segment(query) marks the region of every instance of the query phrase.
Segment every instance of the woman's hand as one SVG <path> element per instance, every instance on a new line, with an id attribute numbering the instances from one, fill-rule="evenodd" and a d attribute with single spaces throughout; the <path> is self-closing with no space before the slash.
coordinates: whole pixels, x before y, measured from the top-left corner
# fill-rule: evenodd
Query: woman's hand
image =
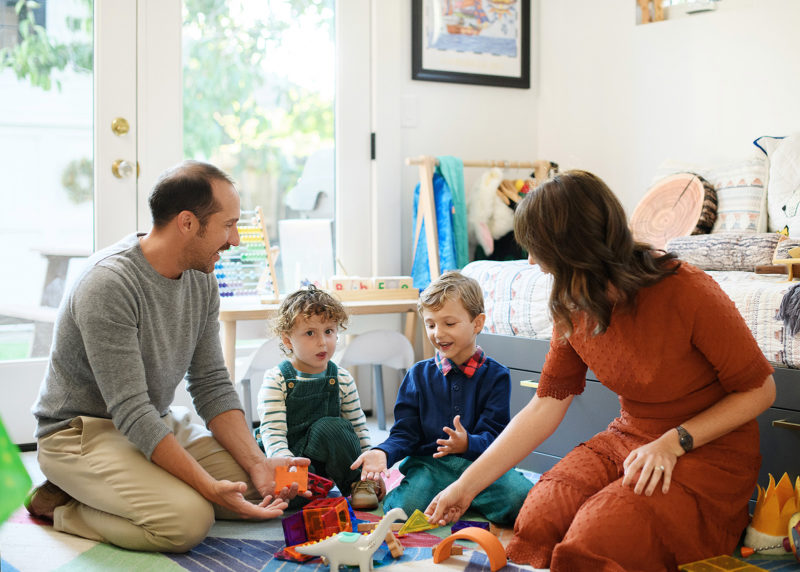
<path id="1" fill-rule="evenodd" d="M 425 510 L 425 514 L 428 518 L 429 523 L 439 526 L 443 526 L 450 522 L 456 521 L 466 512 L 476 495 L 465 491 L 459 479 L 437 494 Z"/>
<path id="2" fill-rule="evenodd" d="M 361 466 L 361 480 L 374 480 L 378 481 L 382 476 L 386 476 L 387 466 L 387 459 L 386 454 L 383 450 L 377 449 L 371 449 L 363 453 L 354 461 L 350 467 L 353 471 Z"/>
<path id="3" fill-rule="evenodd" d="M 637 495 L 643 493 L 647 496 L 651 496 L 660 482 L 662 493 L 666 494 L 670 486 L 672 474 L 677 461 L 678 457 L 684 453 L 679 443 L 676 430 L 670 430 L 659 438 L 630 452 L 623 464 L 625 474 L 622 482 L 623 486 L 630 486 L 635 482 L 634 491 Z"/>
<path id="4" fill-rule="evenodd" d="M 449 454 L 459 454 L 468 450 L 468 436 L 467 432 L 463 427 L 460 421 L 460 415 L 455 415 L 453 422 L 454 428 L 444 427 L 443 430 L 449 437 L 448 439 L 438 439 L 436 442 L 438 446 L 437 452 L 433 454 L 433 458 L 438 458 L 443 457 Z"/>

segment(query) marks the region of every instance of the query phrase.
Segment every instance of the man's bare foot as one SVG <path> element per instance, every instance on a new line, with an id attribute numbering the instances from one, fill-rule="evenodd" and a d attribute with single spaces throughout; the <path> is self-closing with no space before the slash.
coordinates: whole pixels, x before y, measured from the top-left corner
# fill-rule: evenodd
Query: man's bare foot
<path id="1" fill-rule="evenodd" d="M 55 508 L 64 505 L 72 499 L 69 495 L 57 486 L 48 480 L 47 480 L 39 486 L 33 489 L 29 494 L 24 503 L 25 507 L 32 516 L 46 519 L 52 521 Z"/>

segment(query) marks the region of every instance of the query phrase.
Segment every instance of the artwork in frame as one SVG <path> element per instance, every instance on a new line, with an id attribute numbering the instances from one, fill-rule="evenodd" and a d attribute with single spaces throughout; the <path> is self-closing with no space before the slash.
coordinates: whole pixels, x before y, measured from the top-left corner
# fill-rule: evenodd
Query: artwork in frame
<path id="1" fill-rule="evenodd" d="M 421 80 L 520 88 L 530 88 L 530 0 L 412 0 L 412 79 Z"/>

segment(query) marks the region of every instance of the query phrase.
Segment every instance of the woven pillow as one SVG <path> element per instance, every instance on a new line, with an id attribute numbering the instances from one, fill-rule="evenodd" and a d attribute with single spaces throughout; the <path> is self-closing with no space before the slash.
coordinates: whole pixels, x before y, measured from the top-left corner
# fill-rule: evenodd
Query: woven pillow
<path id="1" fill-rule="evenodd" d="M 800 239 L 787 237 L 779 234 L 780 238 L 774 252 L 773 258 L 774 260 L 791 258 L 788 251 L 793 248 L 800 246 Z"/>
<path id="2" fill-rule="evenodd" d="M 699 235 L 674 238 L 667 243 L 667 251 L 674 253 L 681 259 L 704 270 L 753 271 L 757 265 L 771 264 L 776 247 L 781 235 L 774 233 L 717 233 L 719 234 Z"/>
<path id="3" fill-rule="evenodd" d="M 766 193 L 765 183 L 767 174 L 766 161 L 762 156 L 715 169 L 711 174 L 711 182 L 717 192 L 717 214 L 712 233 L 764 233 L 767 229 Z"/>

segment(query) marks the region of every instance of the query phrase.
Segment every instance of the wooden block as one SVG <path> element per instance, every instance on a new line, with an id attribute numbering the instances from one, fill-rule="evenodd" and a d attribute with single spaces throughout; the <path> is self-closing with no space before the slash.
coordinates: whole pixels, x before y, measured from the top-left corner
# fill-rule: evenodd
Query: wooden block
<path id="1" fill-rule="evenodd" d="M 379 522 L 362 522 L 358 524 L 357 529 L 358 532 L 369 532 L 375 529 L 378 523 Z M 391 524 L 391 531 L 395 532 L 399 531 L 402 526 L 402 523 L 396 522 Z"/>
<path id="2" fill-rule="evenodd" d="M 394 533 L 388 532 L 385 538 L 388 547 L 393 558 L 398 558 L 403 555 L 404 548 L 400 541 L 395 537 Z"/>
<path id="3" fill-rule="evenodd" d="M 463 554 L 464 547 L 460 545 L 453 544 L 450 548 L 450 556 L 461 555 Z M 431 547 L 432 555 L 438 546 L 438 544 Z"/>

